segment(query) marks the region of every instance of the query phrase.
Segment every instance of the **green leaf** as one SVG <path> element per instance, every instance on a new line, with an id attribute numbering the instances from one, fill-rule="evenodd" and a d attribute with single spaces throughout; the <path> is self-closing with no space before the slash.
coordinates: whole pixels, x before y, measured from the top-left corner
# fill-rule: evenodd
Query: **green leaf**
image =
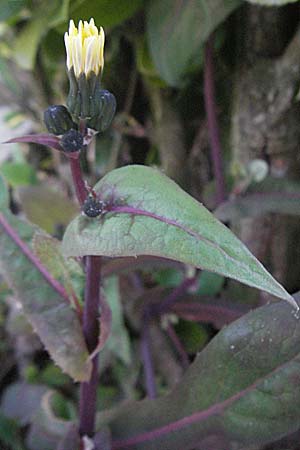
<path id="1" fill-rule="evenodd" d="M 185 192 L 171 180 L 157 170 L 144 166 L 133 165 L 114 170 L 105 176 L 94 188 L 97 193 L 104 201 L 114 201 L 114 211 L 107 213 L 101 218 L 91 219 L 80 215 L 67 227 L 63 242 L 63 251 L 66 256 L 103 255 L 112 257 L 121 256 L 154 255 L 176 260 L 235 279 L 246 284 L 266 291 L 278 297 L 293 302 L 292 298 L 240 241 L 203 206 Z"/>
<path id="2" fill-rule="evenodd" d="M 57 227 L 62 226 L 66 226 L 78 211 L 78 207 L 62 192 L 47 185 L 39 185 L 37 186 L 33 186 L 23 187 L 18 190 L 18 194 L 22 204 L 22 208 L 25 213 L 28 220 L 34 223 L 52 235 L 57 232 Z"/>
<path id="3" fill-rule="evenodd" d="M 31 185 L 37 182 L 36 174 L 34 169 L 29 163 L 6 162 L 1 165 L 0 170 L 1 173 L 9 184 L 13 187 L 25 185 Z"/>
<path id="4" fill-rule="evenodd" d="M 224 277 L 221 276 L 215 273 L 203 271 L 200 275 L 199 278 L 199 290 L 198 288 L 197 293 L 198 295 L 209 296 L 214 296 L 218 294 L 221 290 L 224 284 Z"/>
<path id="5" fill-rule="evenodd" d="M 89 379 L 91 368 L 91 364 L 88 358 L 88 353 L 78 317 L 67 301 L 60 296 L 48 283 L 37 268 L 20 250 L 16 243 L 11 239 L 0 224 L 0 271 L 22 304 L 26 316 L 37 333 L 56 364 L 76 381 L 85 381 Z M 36 230 L 29 224 L 7 213 L 1 213 L 2 219 L 8 223 L 23 241 L 29 244 Z"/>
<path id="6" fill-rule="evenodd" d="M 46 34 L 48 30 L 62 23 L 67 20 L 68 16 L 69 0 L 56 0 L 50 3 L 48 2 L 42 2 L 37 6 L 33 16 L 24 26 L 18 35 L 14 43 L 13 50 L 13 55 L 15 60 L 19 65 L 21 67 L 26 70 L 32 70 L 34 66 L 37 52 L 42 39 Z M 46 9 L 47 14 L 44 13 Z"/>
<path id="7" fill-rule="evenodd" d="M 8 207 L 9 201 L 9 196 L 7 186 L 5 181 L 3 177 L 0 174 L 0 210 L 5 209 Z"/>
<path id="8" fill-rule="evenodd" d="M 43 396 L 41 405 L 34 418 L 34 421 L 27 438 L 26 444 L 30 450 L 51 450 L 56 449 L 58 444 L 68 431 L 72 425 L 71 421 L 63 419 L 57 416 L 55 412 L 55 397 L 57 394 L 53 391 L 49 391 Z"/>
<path id="9" fill-rule="evenodd" d="M 143 0 L 122 0 L 121 2 L 118 0 L 88 0 L 86 1 L 80 2 L 79 6 L 71 9 L 71 17 L 76 23 L 80 20 L 88 20 L 93 17 L 97 26 L 110 27 L 117 25 L 121 23 L 133 15 L 143 4 Z"/>
<path id="10" fill-rule="evenodd" d="M 160 448 L 166 450 L 183 449 L 187 450 L 195 448 L 195 442 L 199 448 L 211 448 L 210 444 L 216 440 L 215 449 L 243 449 L 248 446 L 260 446 L 300 429 L 300 393 L 299 389 L 300 339 L 300 322 L 287 303 L 277 302 L 260 308 L 247 314 L 221 331 L 196 358 L 181 381 L 169 395 L 155 400 L 145 400 L 125 405 L 116 412 L 109 412 L 100 417 L 99 424 L 109 424 L 112 432 L 114 449 L 151 450 Z"/>
<path id="11" fill-rule="evenodd" d="M 19 428 L 16 424 L 15 421 L 8 419 L 0 414 L 0 442 L 15 450 L 25 450 L 24 446 L 22 445 L 21 434 L 19 430 Z"/>
<path id="12" fill-rule="evenodd" d="M 2 0 L 0 3 L 0 22 L 7 21 L 5 20 L 10 19 L 14 17 L 20 12 L 22 8 L 26 6 L 26 1 L 24 0 L 20 0 L 8 1 Z"/>
<path id="13" fill-rule="evenodd" d="M 164 287 L 175 287 L 179 285 L 183 280 L 185 275 L 184 273 L 172 268 L 165 268 L 158 271 L 152 271 L 152 275 L 155 281 L 159 284 Z"/>
<path id="14" fill-rule="evenodd" d="M 23 426 L 30 424 L 35 413 L 40 406 L 41 400 L 47 389 L 46 387 L 38 384 L 32 385 L 22 382 L 18 382 L 10 385 L 8 387 L 4 392 L 1 403 L 1 413 L 5 415 L 8 418 L 16 420 Z"/>
<path id="15" fill-rule="evenodd" d="M 107 302 L 111 309 L 112 313 L 112 325 L 111 332 L 110 336 L 105 344 L 104 351 L 109 351 L 116 356 L 127 365 L 131 362 L 130 344 L 130 340 L 126 329 L 124 324 L 121 303 L 119 288 L 119 281 L 117 276 L 113 276 L 105 280 L 104 287 L 105 295 Z"/>
<path id="16" fill-rule="evenodd" d="M 174 2 L 174 0 L 153 0 L 148 3 L 148 8 L 146 12 L 147 24 L 147 33 L 149 48 L 155 65 L 161 77 L 171 86 L 179 86 L 183 84 L 192 67 L 200 67 L 201 63 L 200 51 L 202 46 L 208 37 L 212 32 L 235 8 L 241 4 L 241 0 L 178 0 Z"/>
<path id="17" fill-rule="evenodd" d="M 76 296 L 79 300 L 81 298 L 84 286 L 84 281 L 85 279 L 83 270 L 80 264 L 74 260 L 68 260 L 61 254 L 61 242 L 45 233 L 38 232 L 33 235 L 32 244 L 34 252 L 42 263 L 44 265 L 54 278 L 61 282 L 61 283 L 65 288 L 69 295 L 71 302 Z"/>

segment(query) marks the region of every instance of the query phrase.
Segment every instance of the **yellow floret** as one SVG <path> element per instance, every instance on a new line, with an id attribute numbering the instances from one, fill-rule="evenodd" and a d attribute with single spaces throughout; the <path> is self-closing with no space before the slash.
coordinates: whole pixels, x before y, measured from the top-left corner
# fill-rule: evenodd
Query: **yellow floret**
<path id="1" fill-rule="evenodd" d="M 80 20 L 77 29 L 73 20 L 70 20 L 69 28 L 69 32 L 66 32 L 64 37 L 67 55 L 67 67 L 69 71 L 73 67 L 74 72 L 77 79 L 83 72 L 87 77 L 92 71 L 97 75 L 102 72 L 104 64 L 104 46 L 105 38 L 104 31 L 101 26 L 98 31 L 93 19 L 92 17 L 89 22 Z"/>

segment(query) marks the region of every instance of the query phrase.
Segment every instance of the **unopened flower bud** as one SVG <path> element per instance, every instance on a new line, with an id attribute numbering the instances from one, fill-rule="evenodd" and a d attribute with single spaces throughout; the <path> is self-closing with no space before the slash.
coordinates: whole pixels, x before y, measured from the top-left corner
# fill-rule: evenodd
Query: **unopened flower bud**
<path id="1" fill-rule="evenodd" d="M 80 21 L 77 28 L 72 20 L 70 21 L 69 30 L 65 35 L 65 43 L 67 55 L 67 65 L 70 88 L 67 103 L 68 109 L 75 120 L 84 120 L 88 128 L 92 128 L 97 131 L 103 131 L 109 126 L 115 113 L 116 103 L 114 96 L 107 91 L 102 90 L 100 84 L 104 63 L 104 56 L 103 58 L 105 36 L 102 27 L 98 29 L 95 25 L 94 20 L 90 18 L 90 21 Z"/>
<path id="2" fill-rule="evenodd" d="M 83 204 L 82 208 L 82 212 L 87 216 L 93 218 L 97 217 L 103 213 L 105 207 L 105 203 L 102 201 L 98 199 L 91 194 L 89 194 Z"/>
<path id="3" fill-rule="evenodd" d="M 51 105 L 48 109 L 44 111 L 44 121 L 47 128 L 50 133 L 57 135 L 61 135 L 63 134 L 72 128 L 76 128 L 77 126 L 73 121 L 71 116 L 69 112 L 65 106 L 61 105 Z"/>
<path id="4" fill-rule="evenodd" d="M 115 114 L 116 108 L 116 100 L 114 95 L 107 90 L 99 90 L 96 96 L 96 100 L 98 103 L 98 115 L 91 119 L 87 123 L 88 127 L 100 132 L 104 131 L 110 126 Z"/>
<path id="5" fill-rule="evenodd" d="M 63 149 L 66 153 L 69 153 L 79 151 L 83 148 L 83 138 L 82 134 L 78 131 L 74 129 L 71 129 L 65 133 L 64 134 L 61 139 L 60 144 Z"/>

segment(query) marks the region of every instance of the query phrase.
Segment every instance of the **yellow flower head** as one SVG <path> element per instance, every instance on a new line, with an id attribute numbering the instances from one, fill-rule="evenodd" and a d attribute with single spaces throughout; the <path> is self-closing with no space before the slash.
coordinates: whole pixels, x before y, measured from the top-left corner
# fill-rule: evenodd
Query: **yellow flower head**
<path id="1" fill-rule="evenodd" d="M 73 66 L 74 73 L 77 79 L 83 73 L 87 78 L 92 71 L 97 75 L 102 72 L 104 64 L 104 57 L 103 55 L 105 38 L 104 31 L 102 27 L 98 30 L 94 23 L 94 19 L 91 17 L 90 22 L 84 21 L 85 22 L 80 21 L 77 29 L 72 19 L 70 21 L 69 28 L 69 32 L 66 32 L 64 37 L 67 55 L 67 67 L 69 71 Z"/>

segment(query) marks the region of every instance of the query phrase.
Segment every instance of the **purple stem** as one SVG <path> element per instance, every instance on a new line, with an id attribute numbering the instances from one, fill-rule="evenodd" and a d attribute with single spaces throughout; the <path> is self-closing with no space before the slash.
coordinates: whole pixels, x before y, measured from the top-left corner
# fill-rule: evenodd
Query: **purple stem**
<path id="1" fill-rule="evenodd" d="M 170 308 L 186 291 L 189 287 L 195 283 L 196 277 L 185 279 L 179 286 L 172 291 L 170 295 L 166 297 L 162 303 L 156 306 L 151 306 L 145 310 L 144 315 L 143 328 L 141 342 L 141 353 L 143 362 L 147 394 L 149 398 L 155 398 L 157 393 L 156 389 L 154 372 L 150 347 L 149 323 L 151 315 L 155 314 L 159 315 L 167 312 Z M 171 330 L 169 335 L 172 341 L 180 355 L 185 366 L 189 364 L 187 355 L 174 331 Z"/>
<path id="2" fill-rule="evenodd" d="M 204 81 L 204 96 L 206 113 L 207 117 L 209 136 L 211 147 L 211 154 L 213 165 L 213 169 L 216 182 L 217 200 L 217 204 L 222 203 L 225 199 L 226 196 L 222 157 L 222 152 L 220 140 L 220 136 L 216 110 L 215 97 L 214 74 L 213 51 L 214 38 L 212 34 L 206 43 L 205 50 Z"/>
<path id="3" fill-rule="evenodd" d="M 83 331 L 86 341 L 88 349 L 91 354 L 97 346 L 99 331 L 99 317 L 100 295 L 100 281 L 101 257 L 97 256 L 88 256 L 86 259 L 86 272 L 87 274 L 85 292 L 85 298 L 83 316 Z M 98 380 L 98 354 L 92 360 L 93 366 L 91 378 L 88 382 L 81 383 L 80 390 L 80 400 L 79 415 L 80 419 L 79 430 L 81 436 L 85 435 L 92 436 L 94 435 L 97 390 Z"/>
<path id="4" fill-rule="evenodd" d="M 178 337 L 172 325 L 170 324 L 169 324 L 166 330 L 166 334 L 167 333 L 175 348 L 177 352 L 180 357 L 182 364 L 183 367 L 186 368 L 189 366 L 189 360 L 188 355 L 181 341 Z"/>
<path id="5" fill-rule="evenodd" d="M 92 353 L 97 346 L 99 335 L 100 303 L 101 260 L 101 256 L 86 256 L 86 282 L 84 299 L 83 322 L 83 331 L 89 352 Z M 98 377 L 98 354 L 92 360 L 92 373 L 89 382 L 82 382 L 80 388 L 79 413 L 79 431 L 81 436 L 86 435 L 92 437 L 95 431 L 96 406 Z M 86 189 L 82 174 L 80 162 L 78 153 L 78 158 L 69 158 L 73 181 L 78 201 L 81 206 L 87 195 Z M 80 127 L 83 133 L 84 124 L 81 122 Z"/>
<path id="6" fill-rule="evenodd" d="M 145 376 L 145 382 L 146 386 L 147 394 L 150 399 L 154 399 L 156 397 L 157 393 L 155 381 L 154 371 L 151 352 L 150 347 L 150 342 L 149 323 L 150 319 L 149 315 L 149 311 L 146 310 L 144 314 L 143 328 L 141 340 L 141 353 L 143 364 Z"/>
<path id="7" fill-rule="evenodd" d="M 84 181 L 82 175 L 81 167 L 79 158 L 79 154 L 77 158 L 70 157 L 69 159 L 72 176 L 77 198 L 80 205 L 81 206 L 85 200 L 87 196 L 87 193 Z"/>
<path id="8" fill-rule="evenodd" d="M 197 278 L 197 276 L 193 277 L 184 279 L 179 286 L 178 286 L 159 304 L 151 307 L 154 314 L 162 314 L 170 310 L 170 309 L 173 305 L 175 303 L 185 294 L 189 287 L 193 286 Z"/>
<path id="9" fill-rule="evenodd" d="M 0 223 L 3 228 L 8 236 L 12 239 L 22 252 L 36 268 L 40 272 L 44 278 L 55 291 L 70 304 L 70 300 L 68 294 L 64 287 L 50 274 L 46 268 L 34 254 L 24 241 L 22 240 L 16 232 L 11 226 L 2 213 L 0 213 Z"/>

